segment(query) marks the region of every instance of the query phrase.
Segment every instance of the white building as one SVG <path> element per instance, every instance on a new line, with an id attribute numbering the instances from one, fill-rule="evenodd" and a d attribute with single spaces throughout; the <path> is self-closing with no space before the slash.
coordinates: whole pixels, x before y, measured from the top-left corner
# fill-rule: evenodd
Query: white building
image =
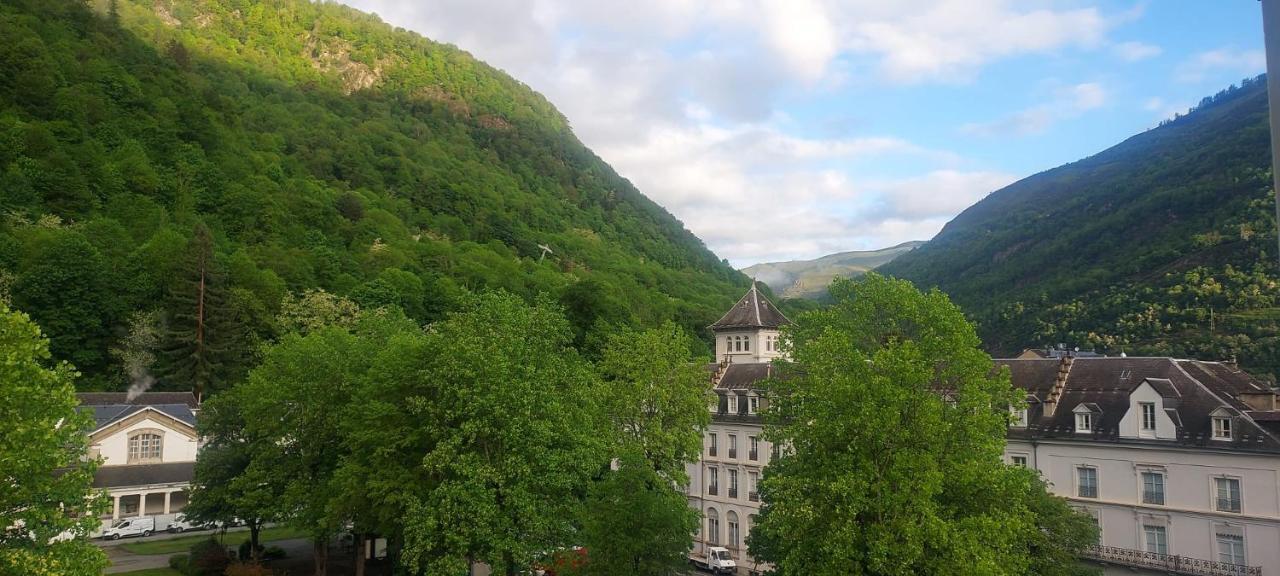
<path id="1" fill-rule="evenodd" d="M 1107 572 L 1133 574 L 1135 568 L 1160 573 L 1200 575 L 1280 575 L 1280 416 L 1272 389 L 1231 364 L 1164 358 L 1060 358 L 996 360 L 1011 370 L 1014 386 L 1027 391 L 1027 411 L 1018 411 L 1008 436 L 1006 461 L 1038 469 L 1054 491 L 1099 520 L 1101 543 L 1090 555 L 1108 565 Z"/>
<path id="2" fill-rule="evenodd" d="M 90 434 L 90 456 L 104 460 L 94 477 L 93 487 L 107 490 L 112 503 L 108 516 L 104 515 L 104 526 L 123 517 L 157 516 L 157 529 L 162 529 L 186 504 L 199 445 L 195 425 L 198 406 L 192 393 L 142 393 L 130 401 L 124 393 L 78 393 L 82 410 L 92 410 L 96 424 Z"/>
<path id="3" fill-rule="evenodd" d="M 1099 520 L 1102 541 L 1089 554 L 1106 566 L 1107 574 L 1154 574 L 1280 576 L 1280 413 L 1273 389 L 1230 364 L 1161 358 L 1074 357 L 1067 353 L 1057 357 L 996 360 L 1011 371 L 1013 386 L 1027 391 L 1028 405 L 1008 432 L 1007 462 L 1037 468 L 1057 493 Z M 695 555 L 709 545 L 728 547 L 744 574 L 758 570 L 744 543 L 760 507 L 755 486 L 774 449 L 760 438 L 762 427 L 759 413 L 767 401 L 757 395 L 757 384 L 771 375 L 771 360 L 781 357 L 775 346 L 779 328 L 790 322 L 753 288 L 711 328 L 716 336 L 716 363 L 712 368 L 713 390 L 718 396 L 700 462 L 689 466 L 688 502 L 703 513 L 702 527 L 695 542 Z"/>
<path id="4" fill-rule="evenodd" d="M 755 385 L 770 376 L 772 369 L 770 362 L 781 355 L 777 348 L 779 328 L 789 322 L 768 299 L 760 295 L 754 286 L 718 321 L 709 327 L 715 333 L 717 364 L 712 367 L 713 388 L 718 397 L 718 403 L 712 406 L 712 422 L 706 433 L 701 461 L 689 466 L 690 485 L 687 490 L 690 504 L 703 513 L 702 527 L 695 541 L 694 554 L 703 554 L 705 546 L 722 546 L 728 549 L 742 571 L 750 573 L 758 568 L 748 553 L 745 541 L 760 507 L 756 487 L 762 471 L 773 454 L 773 446 L 761 439 L 762 424 L 759 412 L 768 405 L 756 392 Z"/>

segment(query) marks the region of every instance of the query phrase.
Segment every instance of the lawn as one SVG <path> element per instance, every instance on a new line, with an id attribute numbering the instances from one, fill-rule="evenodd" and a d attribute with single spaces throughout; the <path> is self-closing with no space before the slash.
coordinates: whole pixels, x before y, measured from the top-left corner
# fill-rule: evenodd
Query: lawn
<path id="1" fill-rule="evenodd" d="M 212 537 L 217 538 L 217 531 L 210 531 L 200 534 L 184 537 L 163 540 L 147 541 L 122 544 L 121 548 L 129 553 L 144 555 L 175 554 L 187 552 L 196 542 Z M 262 530 L 260 537 L 260 541 L 264 546 L 273 541 L 293 539 L 306 537 L 306 533 L 287 527 L 273 527 Z M 223 536 L 222 541 L 226 546 L 238 546 L 249 538 L 249 531 L 228 532 Z M 169 572 L 156 572 L 155 574 L 169 574 Z M 150 574 L 146 572 L 140 572 L 136 574 Z"/>
<path id="2" fill-rule="evenodd" d="M 155 568 L 153 569 L 147 569 L 122 573 L 121 576 L 183 576 L 182 573 L 170 568 Z"/>

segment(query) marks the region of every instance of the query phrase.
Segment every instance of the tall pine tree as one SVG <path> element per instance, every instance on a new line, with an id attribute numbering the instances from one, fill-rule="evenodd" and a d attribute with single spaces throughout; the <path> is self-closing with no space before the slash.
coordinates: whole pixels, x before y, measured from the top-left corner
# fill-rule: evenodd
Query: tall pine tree
<path id="1" fill-rule="evenodd" d="M 220 271 L 215 261 L 212 234 L 204 224 L 197 224 L 187 248 L 187 254 L 179 276 L 169 290 L 168 305 L 168 326 L 160 357 L 160 371 L 165 387 L 192 390 L 199 400 L 207 392 L 220 386 L 234 369 L 236 361 L 235 353 L 244 334 L 228 300 L 226 276 Z"/>

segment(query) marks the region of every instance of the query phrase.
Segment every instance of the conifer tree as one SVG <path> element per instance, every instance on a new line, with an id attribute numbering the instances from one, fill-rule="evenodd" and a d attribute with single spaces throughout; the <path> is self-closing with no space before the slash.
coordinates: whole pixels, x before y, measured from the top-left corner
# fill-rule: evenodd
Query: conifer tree
<path id="1" fill-rule="evenodd" d="M 167 382 L 167 386 L 192 390 L 199 399 L 208 391 L 219 386 L 233 369 L 236 361 L 233 354 L 243 333 L 228 302 L 227 281 L 215 263 L 212 234 L 204 224 L 197 224 L 187 248 L 187 254 L 180 276 L 170 288 L 168 305 L 169 319 L 165 341 L 161 351 L 161 375 Z"/>

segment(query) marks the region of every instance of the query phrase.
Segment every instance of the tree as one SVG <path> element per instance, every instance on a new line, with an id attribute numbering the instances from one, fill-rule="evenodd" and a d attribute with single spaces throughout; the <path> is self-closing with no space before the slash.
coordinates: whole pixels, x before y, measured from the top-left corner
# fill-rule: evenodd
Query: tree
<path id="1" fill-rule="evenodd" d="M 0 574 L 65 575 L 98 575 L 107 564 L 105 554 L 86 539 L 97 526 L 106 501 L 91 485 L 98 461 L 88 458 L 87 431 L 93 428 L 92 414 L 78 411 L 73 380 L 78 376 L 68 363 L 48 367 L 51 358 L 48 341 L 26 315 L 11 310 L 0 301 L 0 419 L 6 428 L 0 439 L 0 515 Z"/>
<path id="2" fill-rule="evenodd" d="M 225 277 L 216 266 L 212 234 L 204 224 L 196 224 L 188 247 L 181 275 L 169 290 L 169 329 L 161 350 L 163 374 L 169 381 L 169 385 L 192 390 L 198 399 L 222 383 L 225 375 L 237 368 L 237 358 L 235 354 L 244 335 L 228 299 Z"/>
<path id="3" fill-rule="evenodd" d="M 261 469 L 250 469 L 257 438 L 249 435 L 237 395 L 238 390 L 234 388 L 218 395 L 203 403 L 198 424 L 201 436 L 205 440 L 196 463 L 189 504 L 183 510 L 184 515 L 191 520 L 210 523 L 215 522 L 230 523 L 236 519 L 244 520 L 250 530 L 250 550 L 256 560 L 260 548 L 259 537 L 263 523 L 268 520 L 275 509 L 276 495 L 272 479 L 260 477 Z"/>
<path id="4" fill-rule="evenodd" d="M 603 472 L 590 488 L 581 538 L 588 551 L 587 573 L 600 576 L 673 573 L 684 566 L 698 525 L 698 512 L 689 507 L 685 494 L 679 488 L 687 483 L 686 463 L 697 461 L 702 447 L 702 434 L 709 422 L 707 372 L 691 355 L 692 337 L 670 322 L 657 329 L 619 332 L 610 337 L 598 366 L 604 382 L 602 395 L 617 465 Z"/>
<path id="5" fill-rule="evenodd" d="M 579 518 L 588 481 L 607 465 L 596 379 L 590 365 L 571 348 L 572 330 L 555 306 L 543 300 L 531 306 L 509 293 L 490 293 L 468 298 L 464 309 L 435 324 L 400 360 L 379 361 L 373 392 L 361 396 L 399 398 L 390 412 L 370 407 L 363 420 L 401 424 L 377 430 L 362 425 L 364 446 L 385 452 L 386 473 L 396 484 L 370 487 L 383 499 L 400 505 L 405 542 L 403 562 L 409 569 L 430 574 L 456 574 L 473 561 L 484 561 L 510 576 L 528 568 L 540 552 L 573 543 L 573 519 Z"/>
<path id="6" fill-rule="evenodd" d="M 785 333 L 783 347 L 793 359 L 784 376 L 765 385 L 772 402 L 767 412 L 766 438 L 785 447 L 766 470 L 761 485 L 762 509 L 748 542 L 755 557 L 775 565 L 780 575 L 1026 574 L 1031 573 L 1046 540 L 1040 528 L 1053 525 L 1075 531 L 1083 524 L 1059 521 L 1073 514 L 1067 507 L 1037 506 L 1049 497 L 1031 475 L 1001 463 L 1010 406 L 1021 400 L 1011 387 L 1007 371 L 996 371 L 961 311 L 937 290 L 921 294 L 910 283 L 870 274 L 860 281 L 837 280 L 831 287 L 832 307 L 802 314 Z M 1062 550 L 1069 557 L 1087 538 L 1073 532 Z"/>

